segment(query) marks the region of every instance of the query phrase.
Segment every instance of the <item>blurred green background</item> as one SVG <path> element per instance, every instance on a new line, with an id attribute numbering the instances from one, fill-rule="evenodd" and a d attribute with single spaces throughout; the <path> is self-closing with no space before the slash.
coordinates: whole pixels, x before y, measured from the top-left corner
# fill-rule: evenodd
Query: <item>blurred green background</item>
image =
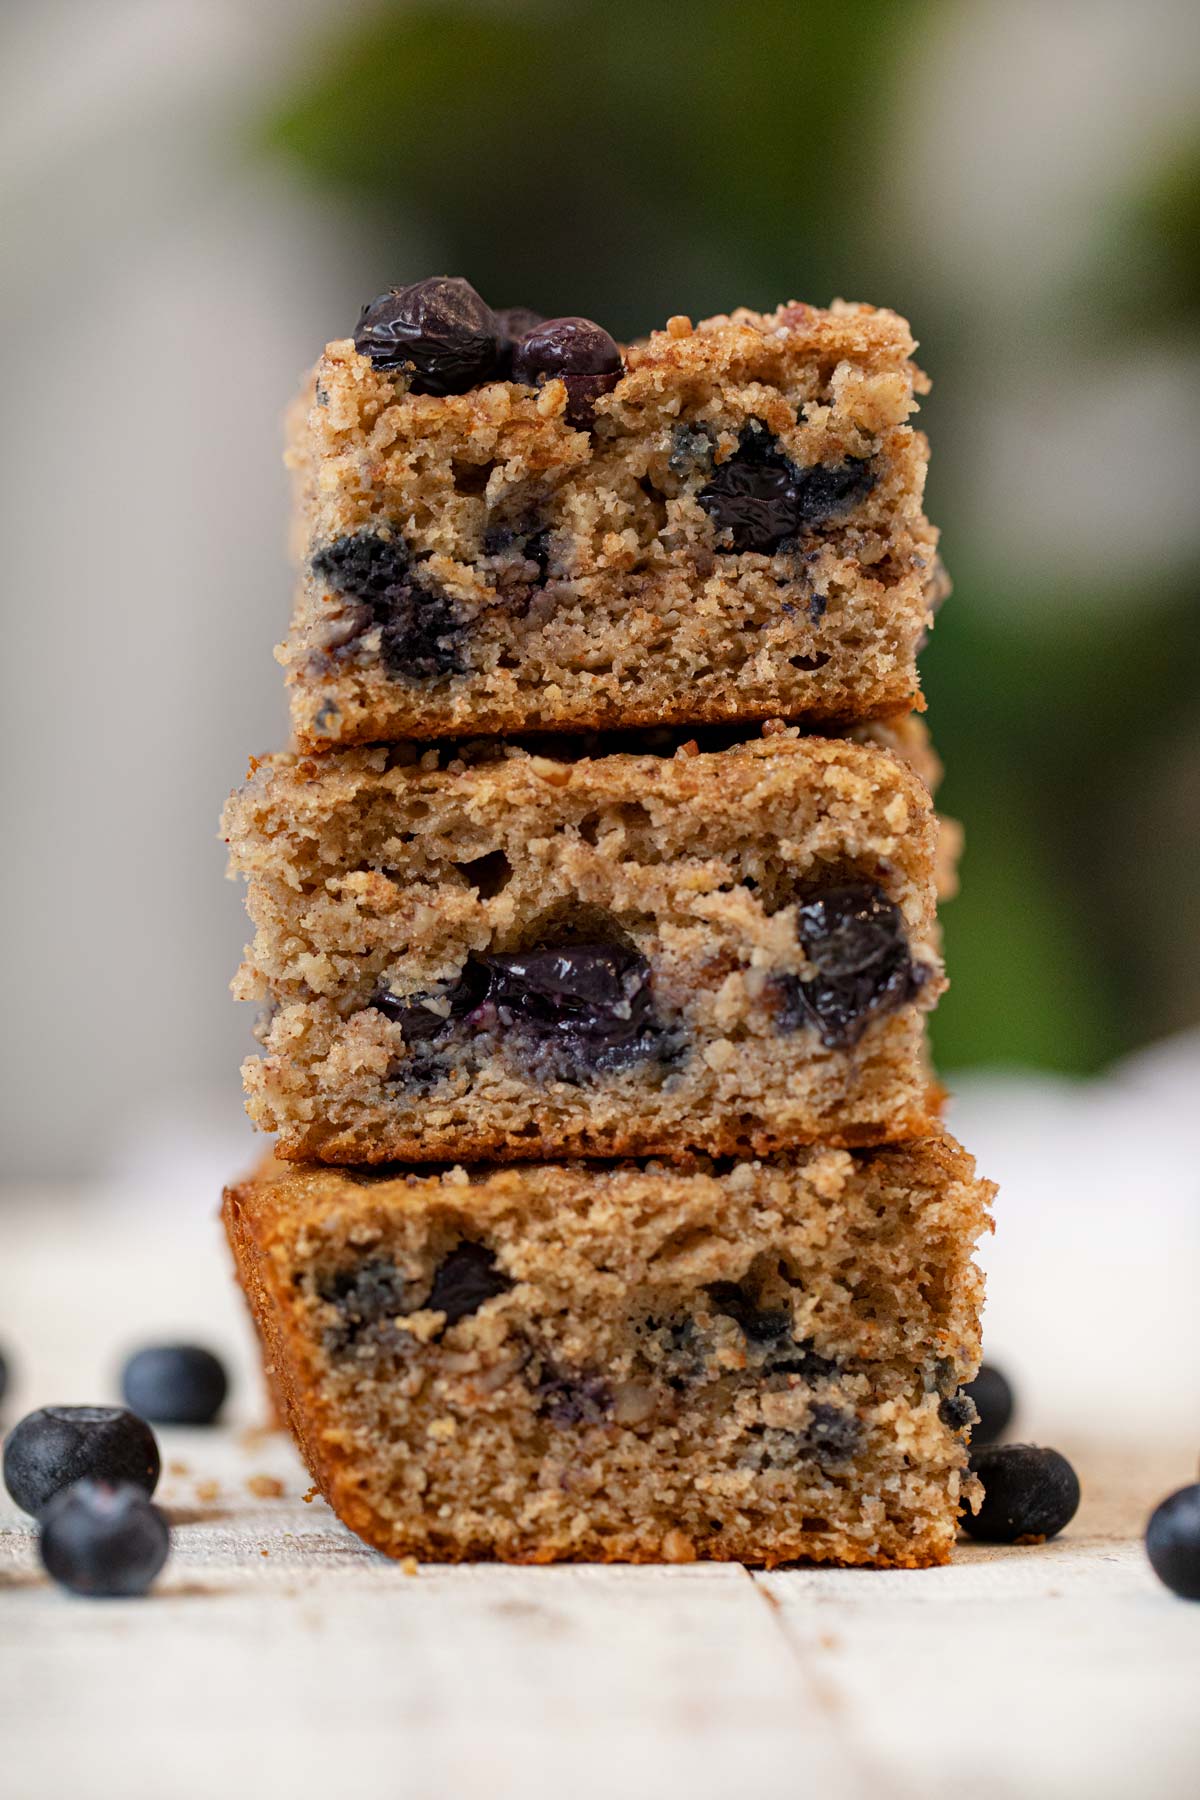
<path id="1" fill-rule="evenodd" d="M 954 55 L 975 8 L 940 0 L 863 0 L 852 6 L 694 0 L 685 8 L 608 4 L 387 6 L 347 20 L 318 44 L 308 70 L 264 120 L 255 153 L 285 160 L 368 218 L 375 252 L 362 293 L 438 270 L 467 275 L 494 304 L 587 314 L 628 338 L 669 317 L 839 295 L 891 305 L 911 319 L 935 387 L 922 416 L 934 444 L 929 500 L 956 588 L 922 661 L 932 726 L 947 767 L 942 803 L 968 826 L 962 893 L 944 915 L 952 988 L 935 1018 L 937 1049 L 944 1068 L 1005 1061 L 1078 1072 L 1200 1017 L 1200 738 L 1195 467 L 1176 431 L 1184 393 L 1194 392 L 1200 309 L 1200 128 L 1166 127 L 1149 102 L 1116 146 L 1075 131 L 1065 172 L 1055 143 L 1025 142 L 1018 96 L 1009 121 L 949 114 L 945 130 L 927 117 L 931 71 L 954 94 Z M 1021 59 L 1008 8 L 995 53 Z M 1044 187 L 1059 199 L 1048 226 L 1035 207 Z M 1173 495 L 1192 493 L 1191 518 L 1173 519 Z"/>

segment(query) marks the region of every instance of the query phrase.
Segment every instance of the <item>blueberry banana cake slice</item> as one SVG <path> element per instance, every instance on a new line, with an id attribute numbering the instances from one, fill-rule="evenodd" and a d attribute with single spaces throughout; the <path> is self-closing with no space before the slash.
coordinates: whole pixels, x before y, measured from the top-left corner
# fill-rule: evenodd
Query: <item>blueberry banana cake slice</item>
<path id="1" fill-rule="evenodd" d="M 301 574 L 292 630 L 279 654 L 289 673 L 294 730 L 301 749 L 399 738 L 793 717 L 810 721 L 862 719 L 920 705 L 915 656 L 946 585 L 922 502 L 928 446 L 909 420 L 928 384 L 911 360 L 915 345 L 906 322 L 889 311 L 837 302 L 828 311 L 792 302 L 767 315 L 742 310 L 693 325 L 681 316 L 623 352 L 603 328 L 581 317 L 542 321 L 527 311 L 494 312 L 465 280 L 440 277 L 388 292 L 365 309 L 355 335 L 328 345 L 289 418 L 288 454 L 297 496 L 295 543 Z"/>
<path id="2" fill-rule="evenodd" d="M 903 1146 L 856 1152 L 814 1146 L 765 1161 L 683 1167 L 532 1164 L 480 1171 L 348 1170 L 268 1163 L 225 1196 L 225 1221 L 280 1407 L 320 1488 L 346 1525 L 388 1555 L 447 1559 L 687 1561 L 699 1557 L 772 1565 L 788 1559 L 913 1567 L 947 1560 L 961 1500 L 973 1494 L 965 1443 L 975 1411 L 960 1390 L 978 1368 L 982 1277 L 971 1259 L 992 1192 L 954 1140 L 938 1135 Z"/>
<path id="3" fill-rule="evenodd" d="M 922 1135 L 936 1110 L 925 1053 L 923 1016 L 943 988 L 935 913 L 939 829 L 928 788 L 903 759 L 876 744 L 805 737 L 794 728 L 773 728 L 744 740 L 720 727 L 680 744 L 668 734 L 527 748 L 485 740 L 466 745 L 376 747 L 263 760 L 225 813 L 232 871 L 248 877 L 247 906 L 257 931 L 234 991 L 262 1005 L 261 1054 L 244 1065 L 249 1111 L 289 1159 L 346 1162 L 539 1159 L 546 1156 L 761 1152 L 820 1139 L 852 1145 Z"/>

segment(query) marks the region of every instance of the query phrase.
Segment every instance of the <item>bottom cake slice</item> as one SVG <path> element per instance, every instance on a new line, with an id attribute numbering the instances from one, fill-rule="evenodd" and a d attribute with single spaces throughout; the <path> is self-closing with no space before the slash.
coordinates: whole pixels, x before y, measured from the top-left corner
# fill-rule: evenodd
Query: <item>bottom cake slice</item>
<path id="1" fill-rule="evenodd" d="M 770 1565 L 791 1559 L 913 1567 L 947 1560 L 965 1487 L 971 1404 L 958 1390 L 977 1371 L 982 1277 L 971 1258 L 993 1191 L 952 1138 L 941 1136 L 861 1152 L 815 1147 L 762 1161 L 678 1166 L 527 1165 L 480 1171 L 361 1171 L 268 1162 L 225 1196 L 225 1222 L 278 1402 L 320 1488 L 345 1524 L 388 1555 L 445 1559 L 689 1561 L 698 1556 Z"/>

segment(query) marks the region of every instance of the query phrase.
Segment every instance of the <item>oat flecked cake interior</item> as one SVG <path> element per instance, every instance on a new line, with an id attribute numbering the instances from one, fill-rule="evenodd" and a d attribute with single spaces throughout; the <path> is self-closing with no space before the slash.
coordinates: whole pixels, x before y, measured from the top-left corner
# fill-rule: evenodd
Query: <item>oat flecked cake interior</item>
<path id="1" fill-rule="evenodd" d="M 291 633 L 278 654 L 288 673 L 294 731 L 302 748 L 400 738 L 784 717 L 848 722 L 921 704 L 915 657 L 947 586 L 923 503 L 928 445 L 910 421 L 927 383 L 912 361 L 915 345 L 906 322 L 887 310 L 838 302 L 826 310 L 792 302 L 766 315 L 743 309 L 695 325 L 681 317 L 624 351 L 587 320 L 598 375 L 573 376 L 570 346 L 508 342 L 508 327 L 464 282 L 422 283 L 455 324 L 471 313 L 467 362 L 431 373 L 365 322 L 356 336 L 329 343 L 290 416 L 288 457 L 295 479 L 299 586 Z"/>
<path id="2" fill-rule="evenodd" d="M 955 892 L 960 831 L 933 808 L 941 770 L 924 725 L 916 659 L 948 586 L 923 504 L 928 445 L 912 421 L 927 387 L 907 322 L 889 310 L 841 302 L 684 318 L 625 346 L 593 319 L 493 308 L 466 279 L 442 274 L 385 290 L 317 360 L 287 418 L 297 596 L 284 645 L 293 747 L 255 761 L 222 819 L 231 875 L 244 878 L 253 934 L 233 991 L 258 1006 L 258 1051 L 243 1067 L 249 1114 L 278 1141 L 256 1173 L 226 1191 L 224 1220 L 277 1402 L 323 1495 L 348 1527 L 393 1558 L 823 1563 L 916 1569 L 948 1560 L 960 1511 L 982 1492 L 967 1467 L 983 1282 L 972 1256 L 993 1192 L 942 1125 L 925 1024 L 945 987 L 937 904 Z"/>
<path id="3" fill-rule="evenodd" d="M 992 1192 L 954 1140 L 943 1136 L 874 1151 L 796 1150 L 765 1162 L 685 1168 L 527 1165 L 479 1172 L 349 1171 L 268 1163 L 226 1195 L 225 1221 L 279 1401 L 319 1487 L 351 1529 L 391 1556 L 688 1561 L 698 1556 L 770 1565 L 791 1558 L 910 1567 L 946 1561 L 968 1478 L 964 1437 L 974 1411 L 959 1389 L 978 1367 L 981 1277 L 970 1259 Z"/>
<path id="4" fill-rule="evenodd" d="M 763 1151 L 821 1139 L 850 1145 L 923 1134 L 933 1121 L 922 1017 L 944 987 L 935 928 L 938 825 L 927 788 L 902 758 L 872 743 L 819 739 L 780 729 L 706 750 L 692 738 L 667 755 L 613 746 L 589 755 L 566 743 L 551 754 L 508 745 L 402 746 L 265 759 L 225 815 L 233 870 L 248 877 L 248 906 L 257 931 L 236 991 L 265 1004 L 261 1056 L 246 1064 L 249 1111 L 261 1126 L 278 1132 L 284 1157 L 342 1162 Z"/>

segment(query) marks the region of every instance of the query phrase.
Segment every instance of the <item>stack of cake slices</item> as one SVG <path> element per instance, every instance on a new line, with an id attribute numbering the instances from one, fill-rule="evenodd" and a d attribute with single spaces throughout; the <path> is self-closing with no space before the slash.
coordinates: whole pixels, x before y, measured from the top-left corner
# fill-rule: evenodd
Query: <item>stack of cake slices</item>
<path id="1" fill-rule="evenodd" d="M 244 1068 L 251 1117 L 278 1136 L 274 1156 L 225 1196 L 228 1232 L 278 1402 L 321 1489 L 346 1525 L 394 1557 L 931 1564 L 947 1559 L 964 1499 L 982 1285 L 972 1257 L 992 1192 L 939 1122 L 924 1023 L 944 986 L 935 904 L 953 888 L 956 843 L 930 797 L 938 769 L 922 725 L 915 656 L 945 586 L 921 500 L 928 449 L 909 421 L 924 384 L 907 324 L 890 312 L 844 303 L 669 323 L 624 351 L 593 322 L 492 310 L 464 280 L 437 278 L 383 294 L 320 359 L 289 422 L 302 581 L 285 648 L 296 748 L 255 763 L 224 824 L 256 933 L 234 991 L 262 1004 L 261 1049 Z"/>

